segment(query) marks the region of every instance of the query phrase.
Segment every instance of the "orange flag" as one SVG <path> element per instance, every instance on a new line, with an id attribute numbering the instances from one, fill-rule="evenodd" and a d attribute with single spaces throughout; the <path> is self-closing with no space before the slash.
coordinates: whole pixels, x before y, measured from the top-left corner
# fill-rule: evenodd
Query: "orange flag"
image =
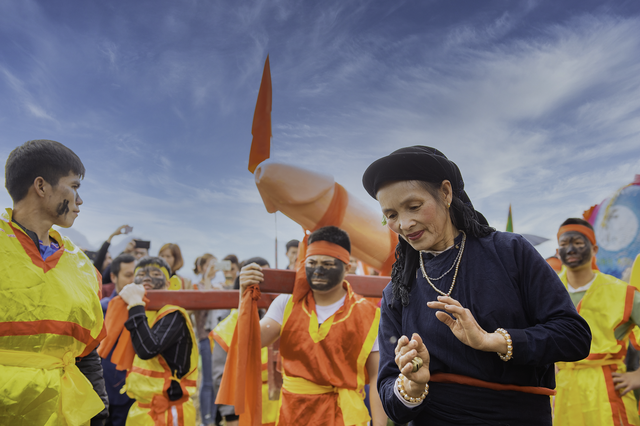
<path id="1" fill-rule="evenodd" d="M 243 293 L 239 309 L 237 325 L 233 335 L 218 395 L 216 399 L 216 404 L 232 405 L 239 416 L 239 426 L 260 426 L 262 422 L 262 380 L 261 337 L 257 302 L 260 298 L 260 291 L 258 285 L 252 285 Z"/>
<path id="2" fill-rule="evenodd" d="M 267 56 L 265 63 L 262 79 L 260 87 L 253 119 L 252 130 L 253 140 L 252 140 L 248 169 L 252 174 L 259 164 L 270 157 L 270 139 L 272 135 L 271 128 L 272 94 L 271 77 L 270 72 L 269 57 Z"/>

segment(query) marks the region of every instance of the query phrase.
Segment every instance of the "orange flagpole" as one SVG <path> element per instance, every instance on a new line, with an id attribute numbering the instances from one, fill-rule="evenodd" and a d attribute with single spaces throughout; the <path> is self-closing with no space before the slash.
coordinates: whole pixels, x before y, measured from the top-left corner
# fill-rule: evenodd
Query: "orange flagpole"
<path id="1" fill-rule="evenodd" d="M 272 90 L 269 57 L 267 55 L 253 119 L 252 130 L 253 139 L 252 140 L 248 169 L 252 174 L 259 164 L 270 157 L 270 140 L 272 135 L 271 126 L 272 96 Z"/>

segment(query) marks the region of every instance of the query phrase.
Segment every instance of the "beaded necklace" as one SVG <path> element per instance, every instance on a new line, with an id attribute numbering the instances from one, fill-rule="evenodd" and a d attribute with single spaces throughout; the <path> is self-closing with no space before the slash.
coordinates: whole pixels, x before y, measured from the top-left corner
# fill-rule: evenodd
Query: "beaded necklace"
<path id="1" fill-rule="evenodd" d="M 428 276 L 424 267 L 424 263 L 421 251 L 420 256 L 420 267 L 423 275 L 432 288 L 438 293 L 444 296 L 450 296 L 454 287 L 456 280 L 460 263 L 465 246 L 466 238 L 466 234 L 464 231 L 460 231 L 463 235 L 460 250 L 458 254 L 451 267 L 444 274 L 437 278 L 433 279 L 435 281 L 440 279 L 447 275 L 453 268 L 455 266 L 454 274 L 451 286 L 447 294 L 436 287 Z"/>

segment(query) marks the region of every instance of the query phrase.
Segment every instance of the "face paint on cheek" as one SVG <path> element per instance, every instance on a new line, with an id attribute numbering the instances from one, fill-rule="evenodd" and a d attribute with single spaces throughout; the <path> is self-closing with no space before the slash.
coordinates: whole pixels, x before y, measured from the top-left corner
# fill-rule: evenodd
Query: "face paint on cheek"
<path id="1" fill-rule="evenodd" d="M 58 204 L 57 211 L 56 211 L 58 216 L 62 216 L 67 214 L 69 211 L 69 200 L 66 199 L 62 202 Z"/>
<path id="2" fill-rule="evenodd" d="M 164 277 L 161 278 L 157 277 L 151 277 L 151 283 L 154 289 L 163 289 L 165 286 L 166 281 Z"/>
<path id="3" fill-rule="evenodd" d="M 143 281 L 144 277 L 140 276 L 136 276 L 134 279 L 134 283 L 139 285 L 143 284 Z"/>
<path id="4" fill-rule="evenodd" d="M 305 267 L 307 280 L 311 289 L 319 291 L 327 291 L 332 289 L 342 282 L 342 276 L 344 269 L 344 265 L 342 262 L 338 262 L 335 267 L 327 268 L 320 266 L 315 268 L 311 267 Z M 313 279 L 323 280 L 323 283 L 314 283 Z"/>
<path id="5" fill-rule="evenodd" d="M 590 261 L 591 246 L 590 242 L 583 239 L 584 245 L 576 246 L 572 240 L 570 244 L 565 246 L 558 249 L 558 253 L 562 262 L 566 265 L 573 268 L 583 265 Z"/>

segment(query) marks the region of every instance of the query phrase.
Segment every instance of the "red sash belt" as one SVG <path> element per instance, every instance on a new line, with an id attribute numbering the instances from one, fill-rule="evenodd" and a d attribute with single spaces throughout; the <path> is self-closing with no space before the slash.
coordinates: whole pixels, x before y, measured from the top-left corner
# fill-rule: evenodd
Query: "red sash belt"
<path id="1" fill-rule="evenodd" d="M 447 373 L 436 373 L 431 376 L 430 381 L 438 383 L 453 383 L 484 388 L 501 391 L 505 390 L 522 392 L 540 395 L 546 395 L 550 396 L 556 394 L 556 390 L 542 387 L 527 386 L 523 386 L 508 384 L 502 384 L 491 382 L 489 382 L 462 375 Z"/>

